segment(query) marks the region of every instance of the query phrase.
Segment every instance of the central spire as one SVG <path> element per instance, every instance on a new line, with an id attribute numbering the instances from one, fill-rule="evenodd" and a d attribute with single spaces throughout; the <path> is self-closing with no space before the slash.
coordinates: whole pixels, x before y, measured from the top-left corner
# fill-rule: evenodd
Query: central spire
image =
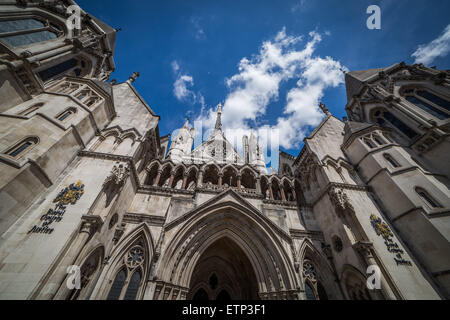
<path id="1" fill-rule="evenodd" d="M 218 107 L 217 116 L 215 127 L 216 130 L 218 130 L 222 131 L 222 124 L 221 119 L 222 109 L 222 105 L 220 102 L 217 107 Z"/>

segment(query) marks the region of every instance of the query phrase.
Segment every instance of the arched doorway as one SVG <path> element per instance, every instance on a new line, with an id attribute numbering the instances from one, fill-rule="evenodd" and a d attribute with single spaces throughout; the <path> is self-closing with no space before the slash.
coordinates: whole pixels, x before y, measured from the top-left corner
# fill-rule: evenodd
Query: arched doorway
<path id="1" fill-rule="evenodd" d="M 222 301 L 237 300 L 254 300 L 258 299 L 258 287 L 256 277 L 253 268 L 249 259 L 240 247 L 234 241 L 227 237 L 222 237 L 209 246 L 203 253 L 199 259 L 195 267 L 191 278 L 190 287 L 190 291 L 187 296 L 188 300 L 218 300 Z"/>

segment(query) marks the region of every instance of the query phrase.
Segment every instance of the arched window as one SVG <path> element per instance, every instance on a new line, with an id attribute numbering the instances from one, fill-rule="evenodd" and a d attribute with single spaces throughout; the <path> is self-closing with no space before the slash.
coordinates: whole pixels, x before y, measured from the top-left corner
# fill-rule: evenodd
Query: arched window
<path id="1" fill-rule="evenodd" d="M 22 155 L 27 151 L 31 150 L 39 141 L 40 140 L 36 137 L 28 137 L 6 151 L 5 154 L 12 157 L 17 158 Z"/>
<path id="2" fill-rule="evenodd" d="M 425 203 L 432 208 L 440 208 L 441 206 L 433 197 L 428 194 L 424 189 L 417 187 L 415 190 L 416 192 Z"/>
<path id="3" fill-rule="evenodd" d="M 61 28 L 45 19 L 39 18 L 24 18 L 22 19 L 6 20 L 0 21 L 0 39 L 12 47 L 17 47 L 29 45 L 35 43 L 56 39 L 58 36 L 64 34 Z"/>
<path id="4" fill-rule="evenodd" d="M 328 298 L 324 288 L 323 287 L 317 274 L 316 269 L 313 263 L 309 260 L 305 260 L 303 264 L 303 276 L 305 280 L 305 294 L 307 300 L 328 300 Z"/>
<path id="5" fill-rule="evenodd" d="M 377 110 L 374 114 L 374 120 L 381 126 L 386 126 L 389 122 L 393 127 L 397 129 L 407 137 L 411 139 L 418 137 L 418 133 L 416 132 L 407 125 L 402 121 L 395 116 L 390 112 L 385 110 Z"/>
<path id="6" fill-rule="evenodd" d="M 63 121 L 70 117 L 72 115 L 76 113 L 76 109 L 72 107 L 68 109 L 60 114 L 56 117 L 58 120 Z"/>
<path id="7" fill-rule="evenodd" d="M 393 168 L 397 168 L 401 166 L 395 161 L 391 155 L 385 153 L 384 155 L 383 153 L 383 157 L 387 160 L 385 161 L 388 161 Z"/>
<path id="8" fill-rule="evenodd" d="M 23 116 L 28 116 L 39 109 L 40 108 L 45 104 L 43 103 L 36 103 L 29 107 L 19 113 L 18 114 L 18 115 Z"/>
<path id="9" fill-rule="evenodd" d="M 403 91 L 403 95 L 406 100 L 420 108 L 428 113 L 441 120 L 446 119 L 450 117 L 450 102 L 434 94 L 429 91 L 422 89 L 414 89 L 408 89 Z"/>
<path id="10" fill-rule="evenodd" d="M 145 270 L 145 265 L 146 257 L 143 240 L 141 237 L 125 254 L 125 257 L 121 258 L 122 264 L 118 267 L 119 272 L 115 275 L 114 281 L 109 291 L 107 299 L 110 300 L 134 300 L 136 299 L 143 281 L 143 270 Z"/>

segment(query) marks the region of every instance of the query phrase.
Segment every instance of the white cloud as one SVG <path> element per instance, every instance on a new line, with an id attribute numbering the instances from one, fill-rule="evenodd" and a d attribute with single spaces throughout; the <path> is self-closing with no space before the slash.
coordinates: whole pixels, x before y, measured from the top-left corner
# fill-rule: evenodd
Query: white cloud
<path id="1" fill-rule="evenodd" d="M 342 70 L 347 70 L 340 63 L 329 57 L 322 58 L 314 55 L 316 46 L 322 39 L 320 34 L 316 32 L 310 32 L 306 43 L 298 50 L 298 45 L 302 40 L 302 36 L 288 36 L 284 28 L 271 40 L 263 43 L 258 54 L 250 59 L 242 58 L 238 66 L 238 72 L 226 81 L 230 91 L 225 101 L 222 116 L 224 127 L 231 129 L 239 128 L 243 131 L 248 132 L 250 123 L 258 123 L 265 115 L 269 104 L 278 100 L 280 84 L 289 80 L 296 80 L 296 85 L 288 90 L 286 97 L 286 102 L 275 124 L 260 126 L 254 129 L 260 133 L 269 128 L 280 131 L 280 146 L 289 149 L 298 146 L 302 141 L 310 126 L 316 126 L 324 116 L 318 107 L 321 98 L 327 88 L 338 86 L 344 82 L 344 75 Z M 211 109 L 199 116 L 197 120 L 202 120 L 205 127 L 209 128 L 215 124 L 216 111 Z M 264 149 L 264 141 L 260 141 L 262 145 Z M 261 135 L 259 139 L 265 139 Z"/>
<path id="2" fill-rule="evenodd" d="M 200 18 L 198 17 L 191 17 L 190 21 L 194 28 L 195 34 L 195 38 L 198 40 L 202 40 L 206 38 L 206 36 L 203 28 L 201 27 L 200 22 Z"/>
<path id="3" fill-rule="evenodd" d="M 302 0 L 298 1 L 295 5 L 291 7 L 291 12 L 294 13 L 298 11 L 301 11 L 305 10 L 306 5 L 306 1 L 308 0 Z"/>
<path id="4" fill-rule="evenodd" d="M 175 74 L 178 74 L 174 84 L 173 92 L 176 98 L 180 101 L 189 102 L 193 104 L 198 103 L 203 107 L 205 106 L 205 100 L 203 96 L 200 92 L 196 93 L 190 89 L 194 86 L 194 81 L 193 77 L 187 74 L 183 74 L 180 72 L 180 66 L 177 61 L 173 61 L 171 64 L 172 69 Z"/>
<path id="5" fill-rule="evenodd" d="M 176 74 L 179 71 L 180 67 L 177 61 L 175 59 L 173 62 L 172 60 L 171 67 L 172 65 L 172 69 Z"/>
<path id="6" fill-rule="evenodd" d="M 411 56 L 415 58 L 415 63 L 422 63 L 428 65 L 434 61 L 438 57 L 443 57 L 447 55 L 450 51 L 450 23 L 444 30 L 440 36 L 429 43 L 424 45 L 419 45 L 415 52 Z"/>
<path id="7" fill-rule="evenodd" d="M 194 82 L 192 77 L 187 75 L 179 75 L 174 84 L 174 88 L 173 90 L 174 94 L 178 100 L 182 101 L 194 95 L 196 95 L 186 87 L 190 87 L 194 85 Z"/>

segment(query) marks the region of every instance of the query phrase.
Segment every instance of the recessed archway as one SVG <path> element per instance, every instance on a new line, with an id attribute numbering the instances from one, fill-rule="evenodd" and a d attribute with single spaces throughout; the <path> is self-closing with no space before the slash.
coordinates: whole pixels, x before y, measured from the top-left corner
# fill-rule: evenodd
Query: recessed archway
<path id="1" fill-rule="evenodd" d="M 209 300 L 219 300 L 223 301 L 230 300 L 254 300 L 258 299 L 258 287 L 255 273 L 249 259 L 244 252 L 233 240 L 228 237 L 222 237 L 209 246 L 203 253 L 194 268 L 190 283 L 190 290 L 187 296 L 187 300 L 195 300 L 199 298 L 203 299 L 207 296 Z"/>

